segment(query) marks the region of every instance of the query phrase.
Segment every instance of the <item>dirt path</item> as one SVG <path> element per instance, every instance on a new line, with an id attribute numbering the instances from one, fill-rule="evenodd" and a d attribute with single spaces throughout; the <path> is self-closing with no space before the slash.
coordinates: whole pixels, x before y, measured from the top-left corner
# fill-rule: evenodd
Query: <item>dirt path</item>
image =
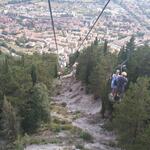
<path id="1" fill-rule="evenodd" d="M 52 98 L 53 100 L 53 107 L 58 108 L 52 111 L 52 117 L 53 117 L 59 118 L 59 120 L 64 120 L 68 122 L 75 128 L 76 128 L 77 132 L 72 132 L 72 130 L 63 130 L 56 134 L 55 139 L 57 137 L 61 142 L 51 144 L 37 145 L 31 145 L 26 148 L 26 150 L 81 150 L 117 150 L 117 148 L 112 147 L 109 145 L 114 145 L 115 141 L 115 137 L 113 133 L 106 131 L 103 127 L 105 120 L 101 119 L 100 114 L 101 105 L 100 100 L 95 101 L 92 95 L 87 95 L 84 88 L 81 84 L 81 83 L 76 81 L 76 80 L 71 78 L 67 78 L 62 80 L 61 84 L 57 87 L 59 92 L 56 96 Z M 54 137 L 54 134 L 49 137 Z"/>

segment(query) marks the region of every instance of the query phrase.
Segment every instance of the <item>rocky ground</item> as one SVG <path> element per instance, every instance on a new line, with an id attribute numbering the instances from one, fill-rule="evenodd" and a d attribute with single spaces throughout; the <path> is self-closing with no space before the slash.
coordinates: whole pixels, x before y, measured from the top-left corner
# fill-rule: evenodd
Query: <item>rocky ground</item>
<path id="1" fill-rule="evenodd" d="M 25 150 L 81 150 L 119 150 L 114 146 L 116 142 L 114 133 L 106 131 L 104 128 L 105 119 L 104 121 L 100 116 L 101 104 L 100 100 L 94 100 L 92 95 L 88 95 L 85 93 L 85 89 L 81 82 L 77 81 L 72 77 L 67 78 L 63 78 L 57 85 L 57 89 L 56 96 L 52 97 L 52 121 L 51 126 L 49 130 L 46 128 L 41 131 L 36 135 L 34 135 L 34 138 L 42 140 L 37 144 L 32 144 L 26 147 Z M 37 142 L 32 142 L 35 143 Z"/>

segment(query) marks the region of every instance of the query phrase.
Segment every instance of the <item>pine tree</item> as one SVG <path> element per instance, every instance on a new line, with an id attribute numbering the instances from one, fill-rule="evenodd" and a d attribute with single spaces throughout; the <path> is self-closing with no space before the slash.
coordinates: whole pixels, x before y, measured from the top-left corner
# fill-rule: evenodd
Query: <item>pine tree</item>
<path id="1" fill-rule="evenodd" d="M 31 70 L 31 75 L 33 86 L 35 85 L 37 81 L 37 77 L 36 66 L 34 65 L 32 65 Z"/>
<path id="2" fill-rule="evenodd" d="M 130 81 L 136 82 L 137 78 L 140 76 L 150 76 L 150 60 L 149 62 L 150 58 L 150 47 L 146 46 L 143 46 L 136 49 L 138 50 L 134 51 L 133 50 L 132 56 L 129 60 L 127 66 L 128 72 L 128 76 Z"/>
<path id="3" fill-rule="evenodd" d="M 77 76 L 82 82 L 86 84 L 87 90 L 88 92 L 92 92 L 94 95 L 95 99 L 99 98 L 100 97 L 102 101 L 102 115 L 104 118 L 105 111 L 108 107 L 108 96 L 109 90 L 108 85 L 108 81 L 113 71 L 113 68 L 116 63 L 116 57 L 110 53 L 108 51 L 105 55 L 102 47 L 96 46 L 93 43 L 91 46 L 86 49 L 84 49 L 79 58 L 79 64 L 77 70 Z M 99 50 L 100 49 L 102 50 Z"/>
<path id="4" fill-rule="evenodd" d="M 57 78 L 58 76 L 58 69 L 57 64 L 55 64 L 54 69 L 54 78 Z"/>
<path id="5" fill-rule="evenodd" d="M 4 69 L 3 69 L 5 73 L 8 73 L 9 69 L 8 60 L 8 56 L 5 56 L 4 65 L 3 64 Z"/>
<path id="6" fill-rule="evenodd" d="M 25 132 L 32 132 L 36 131 L 37 128 L 39 128 L 41 123 L 44 122 L 49 122 L 50 120 L 50 103 L 48 95 L 47 87 L 44 84 L 40 83 L 38 84 L 36 84 L 33 88 L 30 95 L 29 94 L 29 99 L 26 101 L 25 106 L 22 112 L 22 117 L 24 118 L 22 122 L 22 126 Z"/>
<path id="7" fill-rule="evenodd" d="M 104 45 L 104 50 L 103 48 L 104 55 L 106 55 L 108 51 L 108 42 L 109 41 L 105 40 Z"/>
<path id="8" fill-rule="evenodd" d="M 24 68 L 25 62 L 25 57 L 26 56 L 22 55 L 21 60 L 21 62 Z"/>
<path id="9" fill-rule="evenodd" d="M 94 68 L 92 73 L 90 77 L 90 87 L 92 91 L 96 97 L 100 97 L 102 101 L 102 110 L 101 112 L 103 117 L 104 117 L 105 111 L 108 107 L 108 101 L 109 87 L 108 83 L 110 76 L 113 71 L 113 67 L 115 64 L 115 57 L 114 59 L 113 55 L 108 54 L 104 56 L 104 55 L 105 54 L 101 55 L 100 60 L 97 64 L 95 68 Z"/>
<path id="10" fill-rule="evenodd" d="M 83 50 L 83 52 L 79 55 L 79 59 L 78 60 L 79 64 L 77 68 L 77 77 L 82 81 L 88 85 L 89 83 L 89 78 L 92 73 L 93 69 L 96 65 L 100 58 L 100 54 L 99 47 L 94 45 L 93 43 L 92 45 Z"/>
<path id="11" fill-rule="evenodd" d="M 147 142 L 147 143 L 142 140 L 141 136 L 150 137 L 149 133 L 150 133 L 149 129 L 150 121 L 150 94 L 148 89 L 150 80 L 146 78 L 139 78 L 135 84 L 131 84 L 129 89 L 126 94 L 126 95 L 120 104 L 116 104 L 115 109 L 114 117 L 113 121 L 113 125 L 119 136 L 119 141 L 120 145 L 123 149 L 134 150 L 142 150 L 140 149 L 148 150 L 148 146 L 149 142 Z M 140 144 L 145 142 L 145 145 Z"/>
<path id="12" fill-rule="evenodd" d="M 128 56 L 126 48 L 125 47 L 124 45 L 120 50 L 118 56 L 118 64 L 119 64 L 126 60 L 127 58 L 127 54 Z"/>
<path id="13" fill-rule="evenodd" d="M 96 37 L 94 41 L 94 45 L 96 45 L 97 47 L 98 43 L 98 38 Z"/>
<path id="14" fill-rule="evenodd" d="M 10 102 L 7 101 L 6 96 L 4 96 L 4 98 L 2 110 L 2 116 L 1 120 L 2 128 L 2 132 L 6 139 L 10 140 L 16 138 L 19 130 L 19 123 L 17 118 L 16 113 L 13 107 Z"/>
<path id="15" fill-rule="evenodd" d="M 118 63 L 122 63 L 124 61 L 128 59 L 131 59 L 131 57 L 135 49 L 135 41 L 134 43 L 135 39 L 133 35 L 128 43 L 127 41 L 127 43 L 125 47 L 124 45 L 120 50 L 119 54 L 118 55 Z"/>
<path id="16" fill-rule="evenodd" d="M 79 50 L 78 52 L 77 50 L 76 52 L 70 55 L 69 58 L 69 65 L 72 66 L 77 60 L 80 54 Z"/>
<path id="17" fill-rule="evenodd" d="M 126 48 L 127 54 L 127 58 L 130 58 L 131 57 L 133 52 L 135 49 L 135 37 L 133 35 L 128 43 L 127 41 Z"/>

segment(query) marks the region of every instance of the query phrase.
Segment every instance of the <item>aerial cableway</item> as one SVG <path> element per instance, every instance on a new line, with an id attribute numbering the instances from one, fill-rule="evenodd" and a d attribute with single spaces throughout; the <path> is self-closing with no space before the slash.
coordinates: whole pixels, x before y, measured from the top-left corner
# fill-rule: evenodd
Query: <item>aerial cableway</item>
<path id="1" fill-rule="evenodd" d="M 85 37 L 82 41 L 78 48 L 77 49 L 78 52 L 83 45 L 86 39 L 88 39 L 88 37 L 92 30 L 96 24 L 97 22 L 100 18 L 104 12 L 106 8 L 110 2 L 110 0 L 107 1 L 107 2 L 100 13 L 95 21 L 89 31 Z M 51 23 L 53 31 L 55 43 L 57 52 L 57 56 L 59 53 L 57 41 L 55 29 L 55 26 L 53 17 L 51 4 L 51 0 L 48 0 L 49 10 L 51 19 Z"/>
<path id="2" fill-rule="evenodd" d="M 58 55 L 58 49 L 57 40 L 56 36 L 55 27 L 53 16 L 52 11 L 51 2 L 52 1 L 48 0 L 49 10 L 51 18 L 51 22 L 54 36 L 55 43 L 57 52 Z"/>
<path id="3" fill-rule="evenodd" d="M 99 14 L 97 18 L 94 22 L 93 24 L 84 38 L 81 42 L 81 43 L 77 49 L 76 51 L 79 51 L 84 44 L 85 40 L 87 40 L 89 35 L 90 35 L 90 34 L 92 30 L 95 26 L 98 21 L 103 14 L 104 12 L 111 0 L 108 0 L 106 4 L 105 4 L 103 8 Z M 52 10 L 51 5 L 51 1 L 49 0 L 48 1 L 50 14 L 51 18 L 51 22 L 54 35 L 55 44 L 56 46 L 57 54 L 58 56 L 58 48 L 56 34 L 55 30 L 55 26 L 53 18 Z M 120 68 L 121 73 L 123 68 L 125 65 L 126 67 L 127 60 L 128 62 L 130 55 L 130 51 L 129 54 L 126 60 L 125 60 L 115 68 Z M 111 102 L 113 98 L 114 101 L 114 97 L 111 97 L 110 100 Z"/>
<path id="4" fill-rule="evenodd" d="M 110 2 L 110 0 L 107 1 L 107 2 L 100 13 L 97 18 L 93 24 L 85 37 L 82 41 L 77 50 L 78 52 L 83 45 L 86 39 L 88 39 L 88 37 L 94 27 L 104 12 L 106 8 Z"/>

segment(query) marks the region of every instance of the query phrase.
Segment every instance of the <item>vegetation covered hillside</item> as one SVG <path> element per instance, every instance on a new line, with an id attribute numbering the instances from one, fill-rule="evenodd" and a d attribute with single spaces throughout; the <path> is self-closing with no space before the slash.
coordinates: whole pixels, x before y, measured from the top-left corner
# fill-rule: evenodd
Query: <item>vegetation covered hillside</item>
<path id="1" fill-rule="evenodd" d="M 50 97 L 52 94 L 53 86 L 52 88 L 53 80 L 57 75 L 57 59 L 56 55 L 50 54 L 42 54 L 44 55 L 35 54 L 30 56 L 28 55 L 23 55 L 20 57 L 16 57 L 8 56 L 0 53 L 0 112 L 0 136 L 10 143 L 16 139 L 18 135 L 21 135 L 25 133 L 33 133 L 39 128 L 42 123 L 50 123 Z"/>
<path id="2" fill-rule="evenodd" d="M 124 149 L 129 150 L 148 150 L 150 146 L 149 140 L 150 136 L 150 113 L 149 115 L 150 109 L 150 76 L 150 47 L 146 45 L 136 48 L 134 42 L 134 37 L 132 37 L 130 41 L 120 50 L 119 54 L 111 54 L 108 47 L 107 47 L 105 42 L 104 46 L 99 46 L 96 41 L 89 47 L 83 50 L 77 58 L 76 61 L 80 62 L 79 63 L 76 76 L 85 84 L 87 88 L 87 92 L 93 93 L 95 96 L 95 98 L 101 98 L 103 106 L 102 109 L 102 116 L 104 117 L 107 111 L 109 112 L 113 112 L 111 119 L 111 125 L 116 132 L 118 136 L 119 146 Z M 110 79 L 113 72 L 117 69 L 121 69 L 120 63 L 126 60 L 126 68 L 122 68 L 128 73 L 128 80 L 129 80 L 124 97 L 120 103 L 113 104 L 113 105 L 109 102 L 108 95 L 111 91 L 110 86 Z"/>
<path id="3" fill-rule="evenodd" d="M 128 43 L 120 50 L 119 54 L 111 53 L 106 40 L 104 45 L 100 45 L 96 39 L 92 45 L 79 52 L 77 52 L 70 57 L 70 66 L 72 66 L 77 60 L 78 64 L 75 77 L 85 85 L 87 94 L 92 93 L 96 102 L 101 98 L 102 106 L 101 113 L 103 117 L 107 117 L 111 118 L 109 124 L 112 129 L 116 132 L 119 147 L 126 150 L 149 150 L 150 126 L 150 71 L 150 47 L 146 45 L 139 47 L 135 47 L 134 38 L 133 36 Z M 54 92 L 53 79 L 57 77 L 57 56 L 53 54 L 46 54 L 40 55 L 36 53 L 32 55 L 17 55 L 13 57 L 2 53 L 0 55 L 0 131 L 0 137 L 7 141 L 5 149 L 17 149 L 23 149 L 22 144 L 14 142 L 21 137 L 27 134 L 37 133 L 38 129 L 44 124 L 46 124 L 53 129 L 54 125 L 53 123 L 49 124 L 51 121 L 51 117 L 50 110 L 53 109 L 50 105 L 50 97 Z M 112 73 L 114 73 L 116 69 L 122 69 L 128 73 L 128 85 L 126 86 L 126 90 L 121 102 L 112 104 L 109 100 L 108 95 L 111 91 L 110 86 Z M 59 125 L 55 127 L 60 133 L 62 124 L 60 122 Z M 119 65 L 126 60 L 126 66 L 124 69 Z M 66 95 L 63 101 L 59 95 L 64 93 L 60 93 L 58 88 L 58 96 L 62 102 L 66 99 Z M 67 79 L 65 79 L 66 85 L 62 86 L 62 92 L 66 87 Z M 74 127 L 70 122 L 69 128 L 74 129 Z M 69 87 L 70 83 L 72 78 L 68 79 Z M 66 107 L 67 103 L 63 103 L 63 107 Z M 74 94 L 75 91 L 68 90 Z M 79 91 L 82 92 L 82 87 Z M 55 102 L 52 106 L 55 107 Z M 70 99 L 74 99 L 69 97 Z"/>

